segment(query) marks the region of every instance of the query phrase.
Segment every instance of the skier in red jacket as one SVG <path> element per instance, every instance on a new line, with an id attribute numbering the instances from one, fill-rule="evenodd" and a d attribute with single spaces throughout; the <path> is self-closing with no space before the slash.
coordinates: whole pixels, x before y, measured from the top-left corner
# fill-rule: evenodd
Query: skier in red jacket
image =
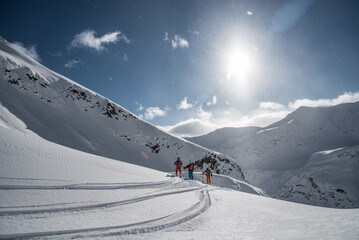
<path id="1" fill-rule="evenodd" d="M 174 165 L 176 165 L 176 177 L 178 173 L 178 170 L 180 174 L 180 178 L 182 175 L 181 170 L 182 162 L 181 162 L 179 157 L 177 157 L 177 161 L 174 162 Z"/>
<path id="2" fill-rule="evenodd" d="M 186 169 L 188 168 L 188 173 L 189 179 L 193 180 L 193 176 L 194 164 L 191 162 L 186 166 L 183 168 Z"/>

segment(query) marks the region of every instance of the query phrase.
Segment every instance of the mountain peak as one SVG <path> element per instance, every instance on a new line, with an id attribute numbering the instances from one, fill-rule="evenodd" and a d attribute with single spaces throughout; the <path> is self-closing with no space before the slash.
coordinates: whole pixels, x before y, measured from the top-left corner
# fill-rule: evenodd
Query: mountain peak
<path id="1" fill-rule="evenodd" d="M 229 175 L 239 179 L 243 179 L 243 175 L 238 164 L 234 162 L 228 157 L 167 134 L 154 126 L 142 120 L 121 106 L 106 98 L 80 85 L 65 77 L 50 70 L 19 51 L 12 44 L 5 42 L 0 45 L 0 75 L 0 103 L 25 124 L 27 129 L 52 142 L 78 150 L 162 171 L 173 171 L 174 162 L 177 156 L 181 157 L 185 165 L 191 160 L 198 163 L 198 170 L 209 167 L 217 173 Z"/>
<path id="2" fill-rule="evenodd" d="M 227 155 L 231 157 L 240 164 L 248 181 L 264 190 L 271 196 L 283 199 L 316 205 L 335 207 L 358 207 L 359 192 L 355 191 L 359 179 L 358 168 L 354 166 L 359 158 L 358 150 L 359 142 L 359 102 L 341 104 L 329 107 L 300 107 L 283 119 L 259 131 L 252 131 L 248 128 L 241 128 L 237 130 L 227 131 L 221 129 L 201 137 L 190 139 L 196 143 Z M 336 149 L 345 149 L 340 152 L 332 150 Z"/>

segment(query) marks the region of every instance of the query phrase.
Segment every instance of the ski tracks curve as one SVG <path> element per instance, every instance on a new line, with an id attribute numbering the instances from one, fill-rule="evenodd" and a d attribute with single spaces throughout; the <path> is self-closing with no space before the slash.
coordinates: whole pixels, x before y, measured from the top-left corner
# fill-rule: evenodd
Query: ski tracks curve
<path id="1" fill-rule="evenodd" d="M 22 233 L 18 233 L 0 234 L 0 239 L 30 239 L 34 238 L 39 239 L 58 239 L 81 238 L 98 238 L 110 236 L 119 236 L 133 234 L 142 234 L 162 230 L 188 221 L 198 216 L 207 210 L 211 204 L 211 200 L 208 187 L 201 185 L 187 187 L 183 186 L 178 188 L 179 182 L 169 181 L 147 183 L 129 184 L 82 184 L 71 185 L 71 190 L 96 190 L 131 189 L 147 187 L 156 187 L 164 190 L 164 192 L 148 194 L 138 197 L 131 198 L 126 200 L 92 204 L 70 207 L 43 209 L 17 209 L 0 211 L 0 218 L 5 216 L 15 217 L 18 215 L 34 214 L 35 215 L 47 213 L 56 215 L 58 213 L 68 211 L 91 211 L 95 210 L 101 211 L 101 209 L 119 206 L 125 206 L 129 204 L 136 203 L 171 195 L 192 192 L 196 192 L 199 196 L 198 201 L 185 210 L 179 211 L 168 215 L 155 218 L 144 221 L 138 221 L 133 223 L 89 228 L 78 228 L 76 229 L 32 232 Z M 176 190 L 167 191 L 172 186 L 177 186 Z M 41 186 L 34 186 L 33 190 L 37 189 Z M 19 188 L 13 187 L 9 189 L 15 190 Z M 49 189 L 47 185 L 44 189 Z"/>

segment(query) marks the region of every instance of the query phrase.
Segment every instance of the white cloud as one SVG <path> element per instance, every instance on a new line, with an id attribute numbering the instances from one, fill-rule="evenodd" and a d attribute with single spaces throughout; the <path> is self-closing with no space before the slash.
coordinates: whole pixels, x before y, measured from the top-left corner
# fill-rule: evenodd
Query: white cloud
<path id="1" fill-rule="evenodd" d="M 204 121 L 209 122 L 212 116 L 212 113 L 211 112 L 207 112 L 203 110 L 202 106 L 200 106 L 197 110 L 197 115 L 200 120 Z"/>
<path id="2" fill-rule="evenodd" d="M 184 48 L 188 48 L 189 46 L 189 44 L 187 40 L 183 38 L 179 35 L 175 35 L 174 39 L 171 40 L 171 44 L 173 49 L 176 49 L 178 47 Z"/>
<path id="3" fill-rule="evenodd" d="M 143 108 L 142 104 L 140 104 L 140 103 L 136 101 L 135 103 L 138 107 L 137 111 L 141 111 L 140 112 L 144 110 L 144 106 Z M 142 117 L 143 119 L 143 116 Z"/>
<path id="4" fill-rule="evenodd" d="M 181 104 L 177 105 L 177 109 L 182 109 L 184 110 L 189 109 L 193 107 L 193 105 L 187 102 L 188 98 L 189 97 L 184 97 L 184 99 L 179 103 Z"/>
<path id="5" fill-rule="evenodd" d="M 207 102 L 207 106 L 216 105 L 217 103 L 217 97 L 215 96 L 213 96 L 211 100 Z"/>
<path id="6" fill-rule="evenodd" d="M 171 45 L 173 49 L 175 49 L 179 47 L 182 48 L 188 48 L 189 46 L 189 45 L 188 41 L 180 36 L 181 35 L 176 34 L 173 39 L 170 39 L 169 36 L 168 32 L 165 32 L 164 42 L 165 41 L 171 42 Z M 199 35 L 199 32 L 194 31 L 193 33 L 196 34 L 198 33 Z"/>
<path id="7" fill-rule="evenodd" d="M 166 32 L 165 31 L 165 36 L 164 41 L 170 41 L 168 37 L 168 33 Z"/>
<path id="8" fill-rule="evenodd" d="M 289 109 L 294 110 L 300 107 L 300 106 L 317 107 L 327 107 L 336 105 L 344 103 L 350 103 L 359 101 L 359 92 L 351 93 L 352 92 L 347 92 L 343 94 L 334 99 L 320 99 L 316 100 L 304 99 L 300 99 L 295 101 L 288 104 Z"/>
<path id="9" fill-rule="evenodd" d="M 152 120 L 156 117 L 166 116 L 168 109 L 167 107 L 165 110 L 163 110 L 158 107 L 150 107 L 148 108 L 147 108 L 143 116 L 143 114 L 142 114 L 139 116 L 147 120 Z"/>
<path id="10" fill-rule="evenodd" d="M 41 61 L 39 54 L 38 54 L 36 49 L 36 45 L 33 45 L 27 48 L 25 47 L 23 43 L 19 42 L 15 42 L 11 44 L 13 45 L 13 47 L 17 50 L 21 52 L 35 60 L 39 62 Z"/>
<path id="11" fill-rule="evenodd" d="M 203 110 L 202 106 L 199 106 L 196 110 L 196 116 L 197 117 L 188 119 L 172 126 L 164 126 L 166 127 L 158 126 L 158 127 L 163 130 L 180 137 L 190 137 L 203 135 L 215 130 L 219 127 L 218 125 L 212 122 L 211 121 L 212 114 L 211 112 L 207 112 Z"/>
<path id="12" fill-rule="evenodd" d="M 128 54 L 123 54 L 125 55 L 121 58 L 125 61 L 128 61 L 129 59 L 127 55 Z"/>
<path id="13" fill-rule="evenodd" d="M 195 35 L 200 35 L 200 32 L 198 31 L 193 31 L 192 33 Z"/>
<path id="14" fill-rule="evenodd" d="M 71 43 L 72 48 L 73 47 L 87 47 L 92 48 L 98 51 L 101 51 L 105 49 L 104 45 L 107 44 L 111 43 L 115 43 L 121 40 L 122 41 L 126 43 L 131 43 L 131 41 L 127 38 L 125 34 L 124 34 L 119 31 L 117 31 L 103 35 L 102 37 L 95 37 L 95 31 L 91 30 L 87 30 L 83 32 L 76 35 Z"/>
<path id="15" fill-rule="evenodd" d="M 203 135 L 208 133 L 218 128 L 218 126 L 209 122 L 203 121 L 199 119 L 192 118 L 187 120 L 186 120 L 177 124 L 173 126 L 169 126 L 163 127 L 159 126 L 159 128 L 174 135 L 181 137 L 191 137 Z"/>
<path id="16" fill-rule="evenodd" d="M 326 106 L 327 107 L 345 103 L 350 103 L 359 101 L 359 92 L 351 93 L 352 92 L 347 92 L 333 99 L 320 99 L 316 100 L 304 99 L 299 99 L 293 102 L 288 103 L 287 106 L 273 102 L 261 102 L 256 110 L 254 110 L 245 115 L 243 115 L 235 109 L 230 110 L 226 109 L 222 110 L 218 109 L 211 112 L 204 111 L 202 107 L 197 108 L 196 117 L 188 119 L 171 126 L 161 127 L 163 129 L 175 135 L 182 137 L 192 137 L 206 134 L 218 128 L 229 127 L 243 127 L 252 126 L 265 127 L 286 117 L 291 112 L 301 106 L 320 107 Z"/>
<path id="17" fill-rule="evenodd" d="M 196 118 L 191 118 L 178 123 L 172 126 L 160 127 L 162 129 L 170 133 L 180 137 L 191 137 L 203 135 L 213 131 L 219 128 L 228 127 L 240 127 L 255 126 L 264 127 L 269 125 L 284 118 L 291 111 L 275 111 L 269 110 L 268 112 L 261 110 L 261 112 L 255 111 L 247 115 L 243 116 L 239 113 L 232 109 L 233 111 L 221 110 L 217 113 L 208 112 L 204 111 L 202 107 L 197 108 L 197 114 Z"/>
<path id="18" fill-rule="evenodd" d="M 237 121 L 230 123 L 226 124 L 226 127 L 245 127 L 250 126 L 265 127 L 284 118 L 285 117 L 291 112 L 289 111 L 284 110 L 282 111 L 273 111 L 258 113 L 254 112 L 248 115 L 242 117 Z"/>
<path id="19" fill-rule="evenodd" d="M 285 106 L 281 104 L 273 102 L 262 102 L 259 104 L 259 108 L 262 109 L 280 110 L 285 109 Z"/>
<path id="20" fill-rule="evenodd" d="M 76 68 L 78 64 L 82 62 L 81 60 L 70 60 L 64 65 L 66 68 L 73 69 L 71 68 Z"/>

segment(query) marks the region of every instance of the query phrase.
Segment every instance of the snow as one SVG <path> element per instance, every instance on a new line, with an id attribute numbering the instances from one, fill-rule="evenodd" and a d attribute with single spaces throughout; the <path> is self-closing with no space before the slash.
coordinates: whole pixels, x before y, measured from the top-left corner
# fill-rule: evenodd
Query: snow
<path id="1" fill-rule="evenodd" d="M 340 148 L 330 150 L 322 151 L 318 152 L 318 154 L 328 155 L 329 154 L 342 150 L 343 148 L 342 147 Z"/>
<path id="2" fill-rule="evenodd" d="M 4 108 L 4 119 L 0 121 L 0 126 L 5 127 L 7 122 L 12 123 L 11 119 L 6 121 L 7 112 L 11 113 L 26 126 L 22 129 L 27 129 L 49 141 L 81 151 L 147 167 L 162 171 L 169 171 L 173 169 L 173 163 L 179 155 L 186 166 L 191 161 L 200 163 L 202 169 L 209 165 L 216 172 L 223 173 L 240 179 L 243 175 L 239 166 L 228 157 L 170 135 L 147 123 L 117 104 L 61 75 L 50 70 L 16 50 L 5 40 L 1 40 L 0 45 L 0 103 Z M 203 164 L 203 159 L 209 157 L 212 161 L 210 165 L 208 162 Z"/>
<path id="3" fill-rule="evenodd" d="M 257 134 L 264 133 L 265 132 L 274 130 L 278 128 L 279 127 L 272 127 L 274 128 L 270 128 L 262 130 L 257 132 Z"/>
<path id="4" fill-rule="evenodd" d="M 242 179 L 240 170 L 231 172 L 227 175 L 213 174 L 212 185 L 206 185 L 198 164 L 193 180 L 187 180 L 187 173 L 183 173 L 183 178 L 174 177 L 171 171 L 174 158 L 178 152 L 187 159 L 197 159 L 208 155 L 209 162 L 200 162 L 203 168 L 212 164 L 213 159 L 218 160 L 217 170 L 225 171 L 234 166 L 232 160 L 186 141 L 167 135 L 106 99 L 45 68 L 41 65 L 16 51 L 4 40 L 0 38 L 0 74 L 0 100 L 0 239 L 314 239 L 359 239 L 359 209 L 333 209 L 300 204 L 269 198 L 266 192 Z M 314 171 L 323 164 L 328 173 L 338 167 L 347 171 L 355 166 L 358 149 L 354 147 L 335 151 L 326 154 L 313 154 L 305 167 Z M 257 133 L 259 128 L 250 128 L 240 132 Z M 316 186 L 312 179 L 303 177 L 302 180 Z M 120 113 L 125 114 L 124 119 L 113 120 Z M 262 132 L 262 135 L 280 130 Z M 240 137 L 241 142 L 248 139 Z M 72 97 L 63 97 L 69 93 Z M 155 146 L 153 141 L 162 148 Z M 355 177 L 350 180 L 356 182 Z M 166 144 L 170 147 L 161 147 Z"/>
<path id="5" fill-rule="evenodd" d="M 200 173 L 196 172 L 194 181 L 186 180 L 186 172 L 183 179 L 171 177 L 171 173 L 158 171 L 85 153 L 52 143 L 28 131 L 24 133 L 13 128 L 0 128 L 1 141 L 0 146 L 1 156 L 0 183 L 0 239 L 30 238 L 43 239 L 66 239 L 73 238 L 98 239 L 106 237 L 108 239 L 267 239 L 357 239 L 359 235 L 359 209 L 342 210 L 316 207 L 273 199 L 259 195 L 260 190 L 242 181 L 227 176 L 213 175 L 214 186 L 209 186 L 202 183 L 204 179 Z M 247 187 L 250 193 L 237 191 Z"/>
<path id="6" fill-rule="evenodd" d="M 291 113 L 285 118 L 265 128 L 258 128 L 250 127 L 244 128 L 220 129 L 204 136 L 188 139 L 207 148 L 226 154 L 239 163 L 247 181 L 263 190 L 272 197 L 313 205 L 340 208 L 359 208 L 359 102 L 323 108 L 316 108 L 302 107 Z"/>

